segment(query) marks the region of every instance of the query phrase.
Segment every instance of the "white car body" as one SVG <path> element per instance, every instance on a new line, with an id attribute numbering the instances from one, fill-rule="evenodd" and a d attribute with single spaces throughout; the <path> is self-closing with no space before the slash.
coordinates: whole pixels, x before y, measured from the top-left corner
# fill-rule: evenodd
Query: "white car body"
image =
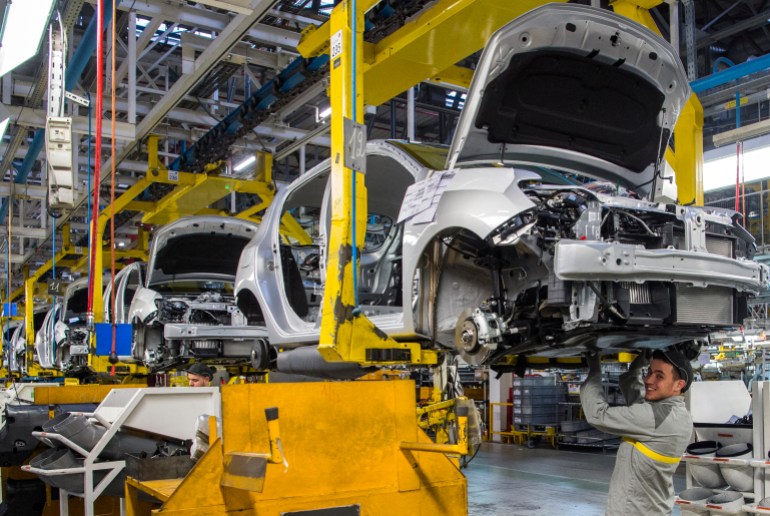
<path id="1" fill-rule="evenodd" d="M 26 351 L 27 342 L 26 331 L 26 317 L 17 328 L 14 330 L 9 344 L 10 348 L 9 370 L 22 374 L 27 374 Z M 33 327 L 36 334 L 42 326 L 47 312 L 46 308 L 36 307 L 33 312 Z"/>
<path id="2" fill-rule="evenodd" d="M 768 268 L 753 261 L 754 243 L 733 212 L 645 200 L 634 195 L 650 190 L 670 135 L 690 91 L 680 60 L 669 44 L 645 28 L 611 12 L 567 3 L 536 8 L 495 33 L 481 56 L 446 162 L 438 148 L 378 140 L 367 144 L 366 182 L 369 209 L 381 234 L 382 220 L 390 229 L 374 250 L 362 250 L 358 286 L 361 309 L 379 329 L 396 339 L 457 351 L 469 364 L 503 363 L 506 355 L 566 356 L 590 349 L 616 350 L 689 345 L 716 330 L 741 325 L 749 298 L 768 287 Z M 275 196 L 254 238 L 241 254 L 235 286 L 238 306 L 252 327 L 264 329 L 271 346 L 287 349 L 312 346 L 318 343 L 326 253 L 341 251 L 327 248 L 331 213 L 329 162 L 322 163 Z M 288 215 L 300 222 L 310 212 L 313 243 L 289 246 L 280 226 Z M 321 257 L 303 270 L 297 259 L 315 255 Z"/>
<path id="3" fill-rule="evenodd" d="M 245 321 L 235 305 L 232 290 L 239 254 L 256 232 L 257 225 L 252 221 L 220 216 L 195 216 L 180 219 L 159 229 L 154 235 L 151 245 L 145 280 L 137 289 L 129 308 L 128 319 L 133 325 L 134 336 L 132 358 L 154 369 L 160 369 L 181 365 L 193 359 L 222 363 L 222 357 L 236 355 L 241 360 L 248 360 L 251 347 L 206 336 L 206 332 L 225 325 L 243 325 Z M 229 347 L 224 353 L 223 346 Z"/>

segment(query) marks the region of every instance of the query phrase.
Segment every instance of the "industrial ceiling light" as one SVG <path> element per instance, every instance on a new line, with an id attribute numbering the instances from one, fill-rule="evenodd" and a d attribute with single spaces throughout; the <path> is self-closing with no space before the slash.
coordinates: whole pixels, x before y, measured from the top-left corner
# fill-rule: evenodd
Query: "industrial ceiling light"
<path id="1" fill-rule="evenodd" d="M 331 115 L 332 110 L 330 106 L 322 110 L 319 110 L 319 108 L 316 108 L 316 123 L 323 121 Z"/>
<path id="2" fill-rule="evenodd" d="M 236 172 L 240 172 L 241 171 L 256 161 L 256 156 L 253 155 L 245 159 L 236 165 L 235 165 L 233 170 Z"/>
<path id="3" fill-rule="evenodd" d="M 4 75 L 29 59 L 38 53 L 43 36 L 52 12 L 55 0 L 5 0 L 0 2 L 2 21 L 0 28 L 0 76 Z"/>

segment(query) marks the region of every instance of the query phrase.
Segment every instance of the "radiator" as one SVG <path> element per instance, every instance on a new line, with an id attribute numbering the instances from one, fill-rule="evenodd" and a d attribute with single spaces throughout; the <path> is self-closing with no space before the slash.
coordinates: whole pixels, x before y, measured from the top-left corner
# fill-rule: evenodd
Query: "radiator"
<path id="1" fill-rule="evenodd" d="M 733 302 L 732 289 L 724 287 L 695 288 L 682 285 L 677 285 L 676 290 L 676 301 L 677 323 L 685 324 L 730 325 L 734 323 L 733 312 Z"/>
<path id="2" fill-rule="evenodd" d="M 640 284 L 629 282 L 621 282 L 620 286 L 629 291 L 629 300 L 631 304 L 653 304 L 650 285 L 646 284 Z"/>

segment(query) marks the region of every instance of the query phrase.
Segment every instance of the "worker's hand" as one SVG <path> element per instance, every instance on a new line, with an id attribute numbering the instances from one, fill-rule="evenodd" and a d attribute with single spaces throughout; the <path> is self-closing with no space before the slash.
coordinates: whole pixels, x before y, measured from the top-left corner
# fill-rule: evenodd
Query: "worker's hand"
<path id="1" fill-rule="evenodd" d="M 630 370 L 639 370 L 644 368 L 648 366 L 652 358 L 653 353 L 653 349 L 640 349 L 638 355 L 632 362 L 629 367 Z"/>
<path id="2" fill-rule="evenodd" d="M 586 362 L 588 366 L 589 370 L 589 377 L 601 373 L 601 361 L 599 352 L 595 351 L 590 351 L 585 354 Z"/>

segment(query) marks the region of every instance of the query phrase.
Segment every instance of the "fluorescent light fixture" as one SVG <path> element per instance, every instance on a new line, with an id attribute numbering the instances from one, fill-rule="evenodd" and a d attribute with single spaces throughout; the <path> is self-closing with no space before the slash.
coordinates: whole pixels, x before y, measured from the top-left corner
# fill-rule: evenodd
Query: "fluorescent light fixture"
<path id="1" fill-rule="evenodd" d="M 256 156 L 253 155 L 245 159 L 236 165 L 235 165 L 233 170 L 236 172 L 239 172 L 247 167 L 256 161 Z"/>
<path id="2" fill-rule="evenodd" d="M 320 120 L 327 118 L 331 115 L 332 110 L 330 106 L 322 111 L 320 111 L 318 116 Z"/>
<path id="3" fill-rule="evenodd" d="M 736 180 L 736 154 L 733 152 L 725 156 L 704 162 L 703 169 L 703 187 L 705 192 L 730 186 L 734 187 Z M 763 147 L 744 151 L 743 162 L 745 183 L 747 183 L 768 177 L 767 164 L 770 160 L 770 147 Z"/>
<path id="4" fill-rule="evenodd" d="M 4 75 L 37 54 L 54 6 L 54 0 L 13 0 L 7 2 L 2 22 L 2 38 L 0 42 L 0 76 Z"/>

